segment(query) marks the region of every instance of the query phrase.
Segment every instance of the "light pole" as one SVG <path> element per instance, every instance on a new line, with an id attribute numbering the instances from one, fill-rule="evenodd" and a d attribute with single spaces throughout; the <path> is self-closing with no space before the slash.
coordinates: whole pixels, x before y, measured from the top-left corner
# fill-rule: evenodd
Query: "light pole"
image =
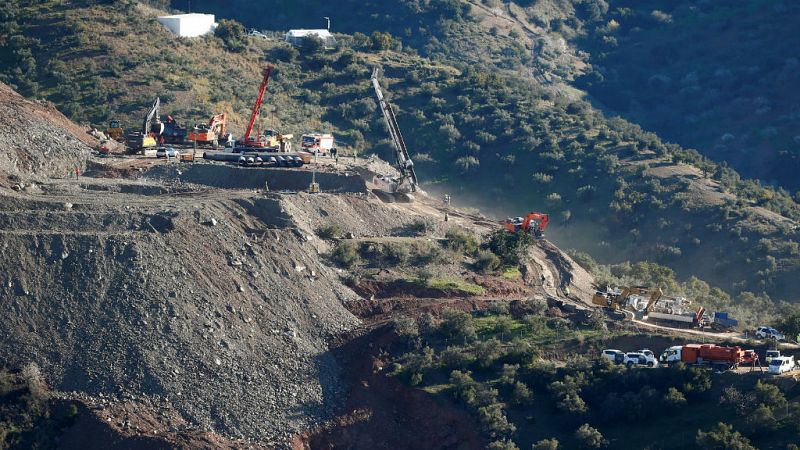
<path id="1" fill-rule="evenodd" d="M 327 29 L 329 32 L 330 28 L 330 18 L 328 17 L 324 17 L 324 18 L 327 22 Z"/>

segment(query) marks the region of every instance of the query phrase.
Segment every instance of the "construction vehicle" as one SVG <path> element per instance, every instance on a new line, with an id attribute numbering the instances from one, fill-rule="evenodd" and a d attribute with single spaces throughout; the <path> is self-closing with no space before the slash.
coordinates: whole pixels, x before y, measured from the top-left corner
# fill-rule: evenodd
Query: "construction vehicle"
<path id="1" fill-rule="evenodd" d="M 263 79 L 259 88 L 258 95 L 252 109 L 250 118 L 244 135 L 241 140 L 236 142 L 235 151 L 245 151 L 255 149 L 264 149 L 269 147 L 267 138 L 259 133 L 253 134 L 253 129 L 261 109 L 268 84 L 270 74 L 274 66 L 269 64 L 265 70 Z"/>
<path id="2" fill-rule="evenodd" d="M 312 134 L 306 134 L 301 137 L 301 148 L 305 151 L 315 154 L 328 155 L 334 147 L 334 137 L 330 134 L 323 134 L 316 133 Z"/>
<path id="3" fill-rule="evenodd" d="M 536 212 L 531 212 L 524 217 L 509 218 L 501 222 L 505 229 L 513 233 L 523 232 L 524 233 L 529 234 L 535 238 L 542 238 L 549 222 L 549 218 L 548 214 Z"/>
<path id="4" fill-rule="evenodd" d="M 725 312 L 714 312 L 711 320 L 711 324 L 714 329 L 721 331 L 728 330 L 734 328 L 738 325 L 738 320 L 731 317 L 729 317 L 729 313 Z"/>
<path id="5" fill-rule="evenodd" d="M 606 307 L 615 310 L 623 310 L 628 304 L 630 297 L 647 298 L 647 305 L 640 310 L 651 311 L 656 303 L 661 299 L 663 292 L 660 288 L 654 288 L 643 286 L 635 286 L 633 287 L 625 287 L 620 290 L 619 289 L 602 291 L 597 291 L 592 298 L 592 303 L 596 305 Z"/>
<path id="6" fill-rule="evenodd" d="M 188 140 L 200 145 L 209 145 L 215 148 L 219 146 L 221 142 L 224 144 L 232 139 L 231 134 L 226 131 L 226 114 L 220 114 L 212 117 L 207 124 L 196 124 L 188 135 Z"/>
<path id="7" fill-rule="evenodd" d="M 149 111 L 145 116 L 141 130 L 129 133 L 126 137 L 127 144 L 131 149 L 144 151 L 144 149 L 157 146 L 156 136 L 160 133 L 154 133 L 152 131 L 154 124 L 161 123 L 157 121 L 160 104 L 160 98 L 156 98 L 156 99 Z"/>
<path id="8" fill-rule="evenodd" d="M 157 136 L 157 140 L 160 145 L 167 144 L 182 144 L 186 142 L 188 134 L 187 130 L 181 126 L 173 116 L 170 115 L 161 116 L 153 125 L 151 131 Z"/>
<path id="9" fill-rule="evenodd" d="M 291 152 L 292 146 L 291 139 L 293 139 L 293 134 L 282 134 L 272 129 L 268 129 L 263 132 L 263 135 L 266 141 L 265 143 L 267 147 L 282 153 Z"/>
<path id="10" fill-rule="evenodd" d="M 395 200 L 410 201 L 410 194 L 416 192 L 418 184 L 413 162 L 410 157 L 393 110 L 391 106 L 384 98 L 378 78 L 378 69 L 375 68 L 370 78 L 379 102 L 379 106 L 386 122 L 394 145 L 395 166 L 400 174 L 399 178 L 386 175 L 373 177 L 373 182 L 378 188 L 374 191 L 382 200 L 389 201 Z"/>
<path id="11" fill-rule="evenodd" d="M 681 362 L 688 365 L 701 365 L 710 366 L 716 369 L 725 370 L 737 367 L 741 364 L 747 362 L 747 358 L 746 351 L 737 346 L 729 347 L 710 344 L 686 344 L 688 345 L 668 347 L 659 358 L 660 362 L 671 365 Z"/>
<path id="12" fill-rule="evenodd" d="M 106 131 L 106 134 L 109 138 L 121 143 L 125 141 L 124 131 L 119 120 L 114 119 L 109 122 L 109 125 Z"/>

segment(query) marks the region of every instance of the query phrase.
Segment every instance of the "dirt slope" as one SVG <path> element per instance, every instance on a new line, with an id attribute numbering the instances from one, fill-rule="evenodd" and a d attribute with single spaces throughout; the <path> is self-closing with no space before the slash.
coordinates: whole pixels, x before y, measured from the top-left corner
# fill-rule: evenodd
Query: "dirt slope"
<path id="1" fill-rule="evenodd" d="M 60 177 L 67 176 L 76 167 L 83 167 L 90 152 L 90 147 L 98 144 L 83 128 L 71 122 L 51 105 L 28 100 L 18 94 L 5 84 L 0 83 L 0 117 L 4 117 L 0 124 L 0 184 L 7 184 L 9 175 L 26 179 L 32 176 L 51 176 Z"/>
<path id="2" fill-rule="evenodd" d="M 281 440 L 330 415 L 340 399 L 337 364 L 327 352 L 327 339 L 354 326 L 358 321 L 341 306 L 343 301 L 356 296 L 339 282 L 338 275 L 323 265 L 304 234 L 297 231 L 282 210 L 280 196 L 265 197 L 236 191 L 201 193 L 174 192 L 163 186 L 100 180 L 79 184 L 71 180 L 42 185 L 42 195 L 8 193 L 0 199 L 0 266 L 5 268 L 0 281 L 0 303 L 7 314 L 0 316 L 0 363 L 17 366 L 33 361 L 40 365 L 49 383 L 59 390 L 98 394 L 163 396 L 170 400 L 189 422 L 234 436 Z"/>

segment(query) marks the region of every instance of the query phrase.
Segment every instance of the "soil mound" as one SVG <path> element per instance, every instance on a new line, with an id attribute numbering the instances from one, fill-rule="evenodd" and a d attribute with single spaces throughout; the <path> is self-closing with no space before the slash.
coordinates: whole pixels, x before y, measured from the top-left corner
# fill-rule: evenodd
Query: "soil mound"
<path id="1" fill-rule="evenodd" d="M 48 103 L 27 100 L 5 84 L 0 83 L 0 115 L 3 119 L 0 123 L 0 183 L 7 184 L 12 180 L 34 176 L 53 177 L 65 177 L 77 167 L 83 167 L 97 141 L 82 128 L 72 122 Z"/>

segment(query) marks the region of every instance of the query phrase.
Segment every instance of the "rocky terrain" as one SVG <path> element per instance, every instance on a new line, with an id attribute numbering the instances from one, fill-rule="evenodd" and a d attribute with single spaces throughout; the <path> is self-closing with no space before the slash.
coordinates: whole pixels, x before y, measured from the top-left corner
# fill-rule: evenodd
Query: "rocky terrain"
<path id="1" fill-rule="evenodd" d="M 4 119 L 0 125 L 0 185 L 8 186 L 15 183 L 21 176 L 34 175 L 57 177 L 69 176 L 77 167 L 83 167 L 90 152 L 90 146 L 96 145 L 97 141 L 86 133 L 86 130 L 70 121 L 54 108 L 51 104 L 27 100 L 15 92 L 5 84 L 0 83 L 0 114 Z"/>

